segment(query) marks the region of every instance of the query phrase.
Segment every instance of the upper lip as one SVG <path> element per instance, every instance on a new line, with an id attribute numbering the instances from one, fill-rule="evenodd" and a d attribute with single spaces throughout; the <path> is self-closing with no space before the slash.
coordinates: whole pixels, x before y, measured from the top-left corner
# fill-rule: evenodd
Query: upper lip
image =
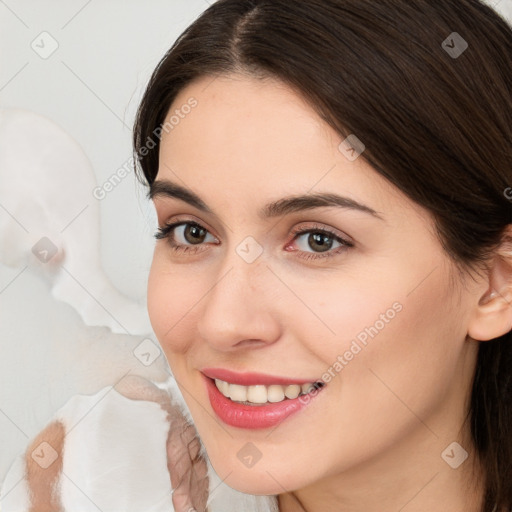
<path id="1" fill-rule="evenodd" d="M 219 368 L 204 368 L 200 370 L 204 375 L 212 379 L 217 379 L 231 383 L 247 386 L 254 385 L 273 385 L 271 384 L 286 385 L 295 384 L 302 385 L 302 384 L 318 382 L 318 379 L 309 380 L 284 377 L 252 372 L 238 373 L 227 369 Z"/>

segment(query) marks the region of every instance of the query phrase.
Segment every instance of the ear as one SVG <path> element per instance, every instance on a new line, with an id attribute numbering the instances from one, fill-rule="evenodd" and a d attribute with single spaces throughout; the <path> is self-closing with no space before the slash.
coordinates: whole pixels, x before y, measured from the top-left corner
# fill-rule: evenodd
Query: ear
<path id="1" fill-rule="evenodd" d="M 509 332 L 512 328 L 512 224 L 509 224 L 503 234 L 501 244 L 495 252 L 488 276 L 488 287 L 485 293 L 479 297 L 479 301 L 471 318 L 468 327 L 468 335 L 475 340 L 486 341 L 497 338 Z"/>

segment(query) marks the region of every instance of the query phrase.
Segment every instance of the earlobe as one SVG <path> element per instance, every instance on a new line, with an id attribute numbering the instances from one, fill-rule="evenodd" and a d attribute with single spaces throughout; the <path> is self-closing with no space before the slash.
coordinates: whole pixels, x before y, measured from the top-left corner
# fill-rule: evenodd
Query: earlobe
<path id="1" fill-rule="evenodd" d="M 499 337 L 509 332 L 512 328 L 512 261 L 511 240 L 510 236 L 511 230 L 507 229 L 504 234 L 502 243 L 495 253 L 493 261 L 488 274 L 487 288 L 484 294 L 480 296 L 468 326 L 468 335 L 473 339 L 479 341 L 488 341 Z M 512 229 L 512 224 L 507 227 Z"/>
<path id="2" fill-rule="evenodd" d="M 499 337 L 508 332 L 512 329 L 512 304 L 506 297 L 495 291 L 490 291 L 484 295 L 480 301 L 468 327 L 468 335 L 473 339 L 479 341 L 488 341 Z"/>

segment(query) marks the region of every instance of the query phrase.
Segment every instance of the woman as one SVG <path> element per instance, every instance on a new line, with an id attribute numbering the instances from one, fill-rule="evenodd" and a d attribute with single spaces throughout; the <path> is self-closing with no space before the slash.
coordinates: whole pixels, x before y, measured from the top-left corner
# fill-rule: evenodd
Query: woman
<path id="1" fill-rule="evenodd" d="M 512 30 L 496 12 L 477 0 L 382 0 L 220 0 L 207 9 L 182 35 L 155 69 L 140 106 L 134 133 L 135 152 L 158 217 L 159 228 L 148 285 L 148 307 L 152 325 L 186 401 L 213 468 L 228 485 L 248 494 L 273 495 L 280 511 L 403 511 L 500 512 L 512 508 L 512 381 L 509 374 L 512 361 L 512 221 L 511 208 L 512 164 Z M 204 509 L 204 501 L 194 497 L 197 509 Z"/>

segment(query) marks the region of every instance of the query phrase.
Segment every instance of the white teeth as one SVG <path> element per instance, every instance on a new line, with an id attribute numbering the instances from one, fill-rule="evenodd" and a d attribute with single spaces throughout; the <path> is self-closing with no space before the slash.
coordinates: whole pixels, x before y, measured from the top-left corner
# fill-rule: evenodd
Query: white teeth
<path id="1" fill-rule="evenodd" d="M 235 401 L 247 401 L 248 399 L 248 388 L 245 386 L 233 384 L 228 384 L 229 388 L 228 389 L 229 396 L 228 397 Z"/>
<path id="2" fill-rule="evenodd" d="M 290 385 L 285 388 L 285 396 L 290 399 L 293 399 L 298 397 L 301 392 L 301 386 L 299 385 L 293 384 L 295 385 Z"/>
<path id="3" fill-rule="evenodd" d="M 305 394 L 309 393 L 314 388 L 313 384 L 309 383 L 305 383 L 307 384 L 303 384 L 301 388 L 302 389 L 302 393 Z"/>
<path id="4" fill-rule="evenodd" d="M 306 394 L 315 389 L 314 383 L 309 383 L 301 385 L 294 384 L 285 386 L 279 385 L 272 385 L 268 386 L 262 385 L 245 386 L 236 384 L 231 384 L 225 381 L 219 379 L 215 379 L 215 383 L 218 390 L 226 397 L 237 402 L 247 402 L 256 404 L 275 403 L 280 402 L 286 399 L 294 399 L 302 394 Z"/>
<path id="5" fill-rule="evenodd" d="M 253 403 L 257 403 L 261 404 L 267 402 L 267 390 L 266 386 L 262 385 L 256 385 L 252 386 L 246 387 L 247 391 L 247 401 Z"/>
<path id="6" fill-rule="evenodd" d="M 267 392 L 267 401 L 273 403 L 279 402 L 283 400 L 284 400 L 285 396 L 284 389 L 283 391 L 283 386 L 279 385 L 272 385 L 268 387 Z"/>
<path id="7" fill-rule="evenodd" d="M 227 396 L 229 388 L 229 383 L 226 382 L 218 379 L 215 379 L 215 384 L 216 382 L 217 387 L 223 394 Z"/>

